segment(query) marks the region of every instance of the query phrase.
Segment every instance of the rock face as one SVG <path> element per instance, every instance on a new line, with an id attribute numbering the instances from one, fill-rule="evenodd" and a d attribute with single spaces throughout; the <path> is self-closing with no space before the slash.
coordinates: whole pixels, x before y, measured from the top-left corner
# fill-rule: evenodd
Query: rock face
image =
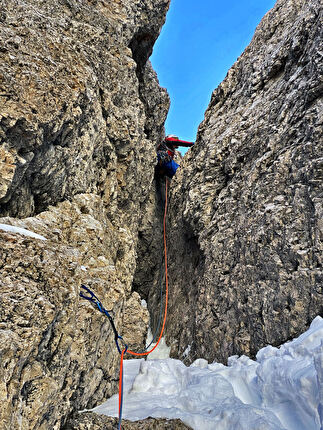
<path id="1" fill-rule="evenodd" d="M 92 407 L 117 390 L 119 357 L 109 321 L 86 301 L 79 298 L 80 284 L 84 283 L 93 290 L 113 316 L 116 327 L 133 349 L 142 348 L 148 325 L 148 311 L 142 305 L 138 293 L 131 291 L 136 265 L 139 221 L 153 184 L 156 145 L 164 131 L 163 127 L 169 104 L 167 92 L 159 87 L 156 75 L 147 61 L 164 20 L 170 0 L 116 0 L 104 2 L 94 0 L 26 1 L 0 0 L 0 216 L 0 223 L 23 227 L 45 236 L 46 241 L 0 230 L 0 362 L 0 430 L 61 429 L 73 411 Z"/>
<path id="2" fill-rule="evenodd" d="M 189 362 L 198 357 L 222 360 L 233 354 L 254 355 L 259 348 L 267 344 L 278 345 L 304 331 L 315 316 L 322 313 L 322 163 L 322 62 L 320 56 L 322 37 L 322 9 L 320 0 L 278 0 L 277 4 L 262 20 L 251 43 L 230 70 L 223 83 L 214 91 L 203 122 L 200 126 L 196 145 L 188 154 L 172 184 L 170 229 L 169 233 L 170 305 L 167 329 L 167 343 L 172 346 L 172 354 Z"/>
<path id="3" fill-rule="evenodd" d="M 118 420 L 114 418 L 92 413 L 81 413 L 73 417 L 63 430 L 113 430 L 117 428 L 118 424 Z M 179 420 L 170 420 L 149 418 L 145 420 L 133 422 L 125 420 L 122 421 L 122 428 L 125 430 L 184 430 L 189 428 Z"/>
<path id="4" fill-rule="evenodd" d="M 150 316 L 140 299 L 147 298 L 154 315 L 160 297 L 156 295 L 161 257 L 162 183 L 154 182 L 155 146 L 161 137 L 169 102 L 166 91 L 160 88 L 148 59 L 165 18 L 170 0 L 61 0 L 54 2 L 43 0 L 0 0 L 0 222 L 34 231 L 48 239 L 35 238 L 0 229 L 0 430 L 41 430 L 113 428 L 115 420 L 90 414 L 75 415 L 76 411 L 94 406 L 117 390 L 119 358 L 110 321 L 87 301 L 79 299 L 80 284 L 89 285 L 112 315 L 117 329 L 132 349 L 142 348 Z M 299 334 L 322 309 L 322 202 L 320 192 L 322 169 L 320 78 L 322 70 L 319 53 L 322 12 L 318 0 L 280 0 L 257 28 L 253 41 L 212 96 L 211 102 L 198 134 L 198 139 L 172 183 L 169 226 L 170 300 L 167 334 L 173 355 L 192 361 L 198 357 L 225 359 L 228 355 L 245 353 L 251 355 L 268 342 L 275 345 Z M 143 423 L 125 423 L 125 428 L 186 428 L 179 423 L 148 419 Z"/>
<path id="5" fill-rule="evenodd" d="M 71 1 L 67 0 L 53 4 L 49 2 L 3 2 L 1 18 L 1 131 L 1 164 L 0 201 L 1 213 L 13 216 L 28 216 L 42 211 L 52 204 L 71 198 L 76 194 L 94 192 L 102 196 L 108 204 L 117 199 L 117 206 L 122 207 L 130 201 L 144 198 L 145 192 L 137 184 L 151 182 L 151 171 L 154 159 L 150 138 L 160 137 L 166 113 L 168 98 L 165 92 L 156 89 L 156 78 L 146 63 L 165 17 L 169 0 L 123 2 Z M 118 192 L 132 179 L 136 189 L 130 187 L 127 193 Z M 129 199 L 129 193 L 138 199 Z M 149 118 L 154 111 L 154 118 Z"/>

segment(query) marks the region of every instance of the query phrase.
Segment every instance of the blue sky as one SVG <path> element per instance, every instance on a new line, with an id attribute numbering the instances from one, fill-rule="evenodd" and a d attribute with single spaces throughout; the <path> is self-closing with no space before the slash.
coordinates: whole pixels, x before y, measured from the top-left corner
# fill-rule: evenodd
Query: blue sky
<path id="1" fill-rule="evenodd" d="M 150 59 L 157 73 L 161 86 L 166 87 L 171 99 L 171 106 L 166 123 L 166 134 L 175 134 L 184 140 L 195 141 L 198 126 L 204 117 L 212 92 L 225 77 L 229 69 L 244 50 L 251 40 L 257 26 L 266 12 L 274 6 L 276 0 L 232 0 L 228 1 L 214 0 L 171 0 L 171 4 L 164 27 L 155 45 L 153 53 Z"/>

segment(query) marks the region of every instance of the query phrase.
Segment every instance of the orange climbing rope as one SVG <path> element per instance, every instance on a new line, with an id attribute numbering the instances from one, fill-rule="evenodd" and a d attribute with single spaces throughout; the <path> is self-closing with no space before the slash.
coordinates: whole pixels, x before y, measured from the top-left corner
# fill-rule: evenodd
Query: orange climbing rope
<path id="1" fill-rule="evenodd" d="M 124 354 L 128 353 L 135 356 L 147 356 L 156 349 L 162 337 L 164 331 L 166 320 L 167 315 L 168 297 L 168 281 L 167 258 L 167 254 L 166 231 L 166 221 L 168 198 L 168 180 L 166 176 L 165 183 L 165 205 L 163 223 L 163 239 L 164 247 L 165 269 L 165 282 L 166 286 L 165 301 L 165 306 L 163 322 L 162 328 L 157 342 L 153 348 L 149 351 L 138 353 L 127 349 L 127 346 L 122 350 L 120 362 L 119 387 L 119 421 L 118 430 L 121 430 L 122 413 L 123 397 L 123 364 Z"/>

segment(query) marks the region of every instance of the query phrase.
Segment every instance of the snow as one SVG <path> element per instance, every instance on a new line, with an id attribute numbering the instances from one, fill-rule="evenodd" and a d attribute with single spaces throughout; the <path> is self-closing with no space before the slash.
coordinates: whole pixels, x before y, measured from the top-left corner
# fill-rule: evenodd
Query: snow
<path id="1" fill-rule="evenodd" d="M 124 393 L 123 418 L 135 421 L 149 417 L 162 418 L 178 418 L 193 429 L 204 430 L 322 430 L 323 398 L 323 318 L 316 317 L 307 331 L 296 339 L 283 345 L 279 348 L 268 346 L 259 351 L 255 361 L 245 356 L 234 356 L 229 358 L 227 366 L 215 362 L 210 364 L 204 359 L 197 360 L 187 368 L 181 361 L 168 358 L 149 360 L 125 360 L 124 365 Z M 93 410 L 95 412 L 117 417 L 118 403 L 118 396 L 114 395 L 106 402 Z"/>
<path id="2" fill-rule="evenodd" d="M 170 347 L 168 347 L 166 343 L 164 338 L 162 337 L 157 347 L 147 356 L 147 360 L 162 359 L 164 359 L 169 358 L 170 352 Z M 150 343 L 153 339 L 153 335 L 150 328 L 149 328 L 146 341 L 146 346 L 147 346 L 150 345 L 148 351 L 152 350 L 155 347 L 156 343 L 152 343 L 151 346 Z"/>
<path id="3" fill-rule="evenodd" d="M 187 357 L 189 354 L 191 349 L 191 345 L 188 345 L 184 352 L 183 353 L 183 357 Z"/>
<path id="4" fill-rule="evenodd" d="M 275 204 L 271 203 L 266 205 L 264 211 L 265 209 L 265 212 L 275 209 L 277 206 Z"/>
<path id="5" fill-rule="evenodd" d="M 17 233 L 26 236 L 31 237 L 37 239 L 43 240 L 47 240 L 45 237 L 26 229 L 5 224 L 0 224 L 0 230 L 7 231 L 5 232 Z"/>
<path id="6" fill-rule="evenodd" d="M 143 298 L 141 301 L 141 306 L 146 309 L 148 308 L 147 303 Z"/>

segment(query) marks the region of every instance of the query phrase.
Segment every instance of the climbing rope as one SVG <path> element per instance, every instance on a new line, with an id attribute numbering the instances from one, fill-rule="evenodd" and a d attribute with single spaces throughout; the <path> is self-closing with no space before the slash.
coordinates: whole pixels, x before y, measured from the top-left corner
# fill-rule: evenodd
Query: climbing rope
<path id="1" fill-rule="evenodd" d="M 150 346 L 154 343 L 157 337 L 161 323 L 163 315 L 163 274 L 161 269 L 160 271 L 159 283 L 160 287 L 160 310 L 158 320 L 155 331 L 150 342 L 145 348 L 138 352 L 142 353 L 148 350 Z M 161 258 L 161 262 L 160 266 L 162 270 L 162 268 L 164 259 L 164 253 Z"/>
<path id="2" fill-rule="evenodd" d="M 148 355 L 154 351 L 158 346 L 163 334 L 165 326 L 167 314 L 168 298 L 168 280 L 167 257 L 166 229 L 166 220 L 168 200 L 168 180 L 166 177 L 165 184 L 165 203 L 163 223 L 163 238 L 164 248 L 165 270 L 165 283 L 166 287 L 165 300 L 165 306 L 163 323 L 161 331 L 157 342 L 153 348 L 149 351 L 143 352 L 135 352 L 127 349 L 127 345 L 122 352 L 121 356 L 120 365 L 119 388 L 119 417 L 118 430 L 121 430 L 122 415 L 123 397 L 123 359 L 126 352 L 132 355 L 137 356 L 144 356 Z"/>
<path id="3" fill-rule="evenodd" d="M 119 345 L 119 340 L 123 342 L 125 344 L 123 340 L 122 336 L 119 335 L 116 329 L 113 319 L 108 311 L 105 309 L 100 301 L 95 295 L 87 286 L 81 284 L 81 288 L 87 291 L 90 295 L 88 296 L 81 291 L 80 292 L 80 296 L 85 299 L 90 301 L 97 306 L 98 310 L 105 315 L 106 315 L 109 320 L 115 336 L 115 341 L 119 354 L 123 353 L 122 352 Z"/>
<path id="4" fill-rule="evenodd" d="M 151 345 L 155 339 L 160 324 L 162 312 L 162 302 L 161 304 L 161 308 L 159 320 L 155 334 L 152 341 L 150 343 L 142 352 L 136 352 L 129 350 L 127 345 L 117 331 L 113 319 L 108 311 L 105 309 L 100 301 L 90 289 L 84 285 L 80 286 L 90 295 L 87 295 L 81 291 L 79 296 L 93 303 L 101 313 L 103 313 L 109 320 L 114 333 L 116 346 L 121 357 L 120 362 L 119 385 L 119 415 L 118 430 L 121 430 L 123 399 L 123 365 L 124 355 L 128 353 L 134 356 L 146 356 L 153 352 L 158 346 L 163 334 L 166 322 L 168 302 L 168 280 L 167 257 L 166 228 L 166 220 L 168 201 L 168 180 L 166 176 L 165 183 L 165 202 L 163 222 L 163 237 L 164 251 L 165 273 L 165 305 L 163 322 L 160 334 L 156 344 L 150 351 L 146 351 Z M 119 345 L 119 341 L 125 345 L 122 351 Z M 161 287 L 161 289 L 161 303 L 163 292 Z"/>
<path id="5" fill-rule="evenodd" d="M 150 351 L 142 352 L 136 352 L 129 350 L 126 352 L 128 353 L 135 356 L 143 356 L 148 355 L 156 349 L 162 337 L 164 331 L 166 320 L 167 315 L 168 297 L 168 276 L 167 259 L 167 255 L 166 232 L 166 226 L 167 204 L 168 181 L 166 177 L 165 186 L 166 191 L 165 194 L 165 205 L 163 223 L 163 236 L 164 248 L 165 270 L 165 284 L 166 284 L 165 303 L 164 316 L 162 328 L 158 339 L 156 344 L 155 345 Z"/>
<path id="6" fill-rule="evenodd" d="M 127 351 L 127 345 L 126 348 L 122 351 L 121 356 L 120 366 L 119 385 L 119 409 L 118 414 L 119 412 L 118 430 L 122 429 L 121 428 L 122 415 L 123 401 L 123 361 L 124 355 Z"/>

